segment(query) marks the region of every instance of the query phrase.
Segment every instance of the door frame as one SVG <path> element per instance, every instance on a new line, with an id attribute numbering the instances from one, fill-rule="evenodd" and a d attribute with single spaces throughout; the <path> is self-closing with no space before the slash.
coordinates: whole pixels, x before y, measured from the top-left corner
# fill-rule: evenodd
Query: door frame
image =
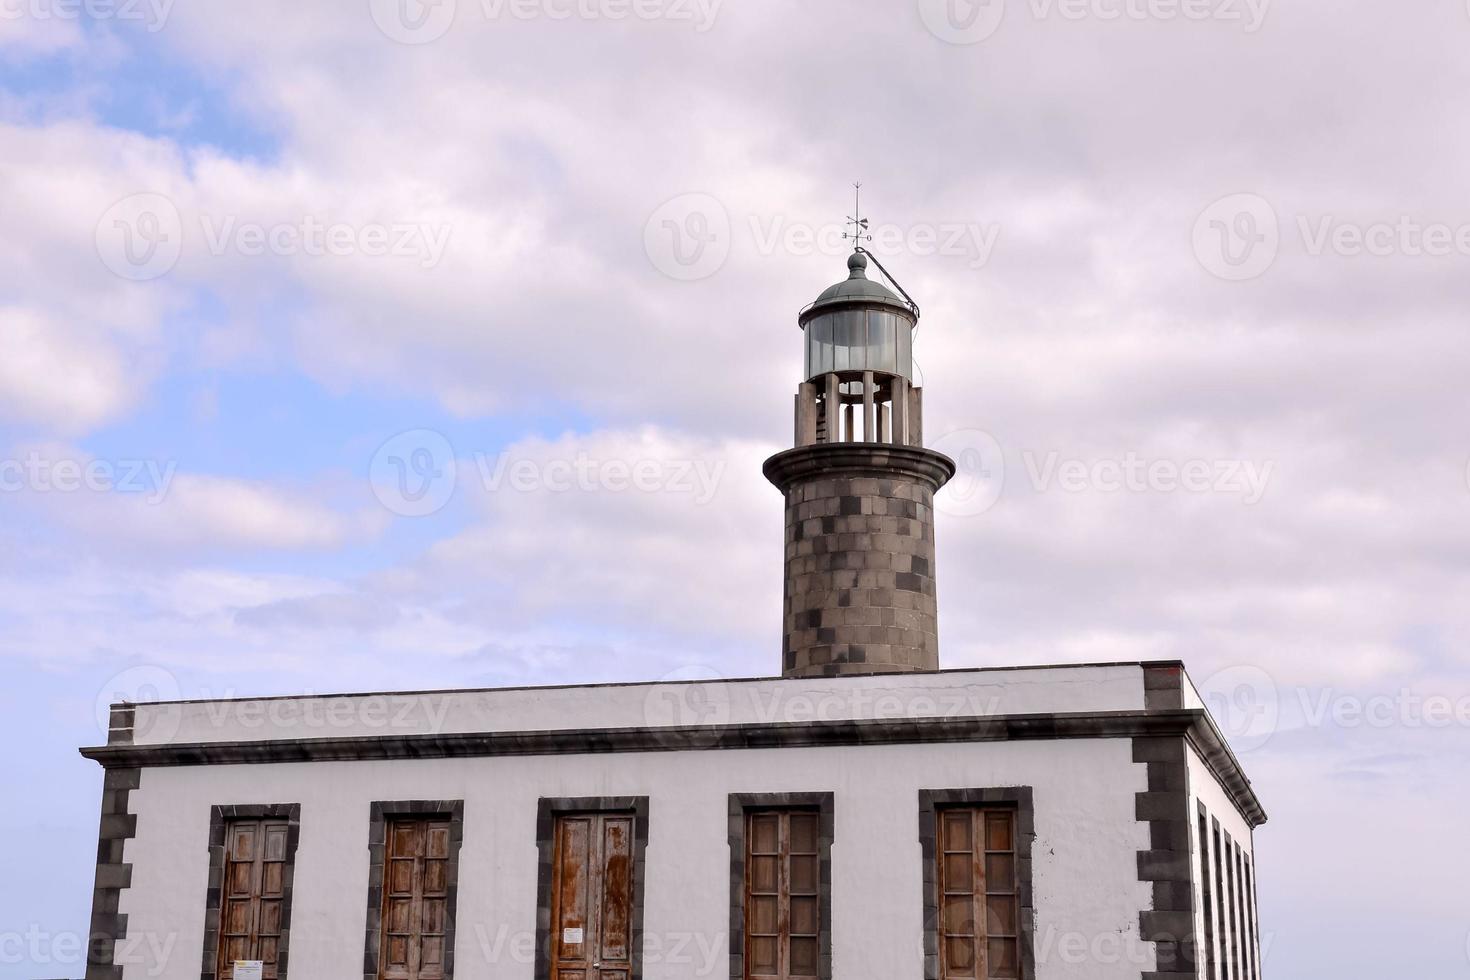
<path id="1" fill-rule="evenodd" d="M 287 824 L 286 855 L 283 869 L 282 930 L 278 948 L 277 977 L 282 980 L 288 977 L 290 928 L 296 851 L 299 845 L 301 820 L 301 803 L 285 804 L 253 804 L 213 805 L 210 810 L 209 827 L 209 863 L 201 980 L 212 980 L 217 976 L 220 936 L 220 923 L 228 823 L 237 820 L 284 820 Z"/>
<path id="2" fill-rule="evenodd" d="M 386 855 L 386 829 L 389 822 L 398 817 L 448 820 L 450 824 L 450 851 L 446 869 L 447 885 L 445 948 L 445 978 L 451 980 L 454 974 L 456 935 L 456 913 L 460 855 L 463 839 L 464 800 L 438 800 L 434 801 L 373 801 L 369 808 L 369 885 L 367 897 L 367 925 L 364 949 L 363 980 L 378 980 L 381 950 L 384 875 Z"/>
<path id="3" fill-rule="evenodd" d="M 535 980 L 550 980 L 551 968 L 550 952 L 556 818 L 560 815 L 582 813 L 632 814 L 633 818 L 633 870 L 634 896 L 631 914 L 632 980 L 642 980 L 645 889 L 645 855 L 649 834 L 649 796 L 624 797 L 539 798 L 536 825 L 538 857 Z"/>

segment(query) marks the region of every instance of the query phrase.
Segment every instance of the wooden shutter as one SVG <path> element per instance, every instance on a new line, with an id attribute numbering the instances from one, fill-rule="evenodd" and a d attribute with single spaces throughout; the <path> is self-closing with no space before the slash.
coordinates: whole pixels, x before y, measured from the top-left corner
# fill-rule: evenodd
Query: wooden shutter
<path id="1" fill-rule="evenodd" d="M 264 963 L 264 976 L 269 980 L 277 977 L 279 947 L 284 925 L 283 921 L 288 825 L 286 820 L 233 820 L 226 826 L 225 857 L 221 886 L 220 939 L 215 975 L 222 980 L 233 978 L 233 962 L 259 960 Z"/>
<path id="2" fill-rule="evenodd" d="M 819 976 L 821 903 L 819 813 L 805 810 L 765 810 L 747 812 L 745 871 L 745 976 L 751 980 L 792 980 Z"/>
<path id="3" fill-rule="evenodd" d="M 383 980 L 442 980 L 445 976 L 448 888 L 447 876 L 450 853 L 450 820 L 410 818 L 389 820 L 386 830 L 386 837 L 379 977 Z"/>
<path id="4" fill-rule="evenodd" d="M 958 807 L 938 811 L 939 838 L 936 875 L 939 898 L 938 934 L 941 977 L 945 980 L 996 980 L 1020 977 L 1019 932 L 1019 909 L 1016 867 L 1015 814 L 1014 810 Z"/>

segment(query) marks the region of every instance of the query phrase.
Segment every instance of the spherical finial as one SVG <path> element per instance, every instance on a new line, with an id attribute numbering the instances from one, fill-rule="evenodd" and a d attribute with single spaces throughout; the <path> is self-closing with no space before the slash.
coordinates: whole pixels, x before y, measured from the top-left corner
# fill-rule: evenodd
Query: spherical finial
<path id="1" fill-rule="evenodd" d="M 866 278 L 866 270 L 868 266 L 867 256 L 860 252 L 854 252 L 848 259 L 847 264 L 850 271 L 849 279 L 862 278 Z"/>

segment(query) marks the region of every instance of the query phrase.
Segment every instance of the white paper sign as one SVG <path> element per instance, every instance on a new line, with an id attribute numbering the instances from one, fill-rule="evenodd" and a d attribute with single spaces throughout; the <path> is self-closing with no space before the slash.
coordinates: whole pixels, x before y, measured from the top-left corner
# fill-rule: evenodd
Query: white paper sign
<path id="1" fill-rule="evenodd" d="M 583 943 L 583 928 L 565 928 L 563 931 L 563 936 L 562 940 L 564 944 L 573 945 L 578 945 Z"/>
<path id="2" fill-rule="evenodd" d="M 235 961 L 233 965 L 233 974 L 234 980 L 263 980 L 263 961 Z"/>

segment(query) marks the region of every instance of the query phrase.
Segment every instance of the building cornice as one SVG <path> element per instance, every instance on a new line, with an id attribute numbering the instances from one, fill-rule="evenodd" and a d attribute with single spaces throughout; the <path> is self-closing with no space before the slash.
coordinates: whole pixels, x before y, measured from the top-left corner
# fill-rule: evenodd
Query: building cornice
<path id="1" fill-rule="evenodd" d="M 957 468 L 950 458 L 936 451 L 920 447 L 883 443 L 840 442 L 815 444 L 784 451 L 766 460 L 763 466 L 764 476 L 784 492 L 798 482 L 840 475 L 892 479 L 902 477 L 925 483 L 936 492 L 954 476 Z"/>
<path id="2" fill-rule="evenodd" d="M 1224 785 L 1244 817 L 1255 827 L 1267 818 L 1247 778 L 1203 709 L 997 715 L 993 716 L 760 723 L 712 726 L 633 727 L 556 731 L 486 732 L 147 744 L 117 744 L 80 749 L 82 755 L 110 769 L 156 767 L 414 759 L 851 746 L 856 745 L 1012 741 L 1086 738 L 1129 738 L 1172 735 L 1186 738 Z"/>

